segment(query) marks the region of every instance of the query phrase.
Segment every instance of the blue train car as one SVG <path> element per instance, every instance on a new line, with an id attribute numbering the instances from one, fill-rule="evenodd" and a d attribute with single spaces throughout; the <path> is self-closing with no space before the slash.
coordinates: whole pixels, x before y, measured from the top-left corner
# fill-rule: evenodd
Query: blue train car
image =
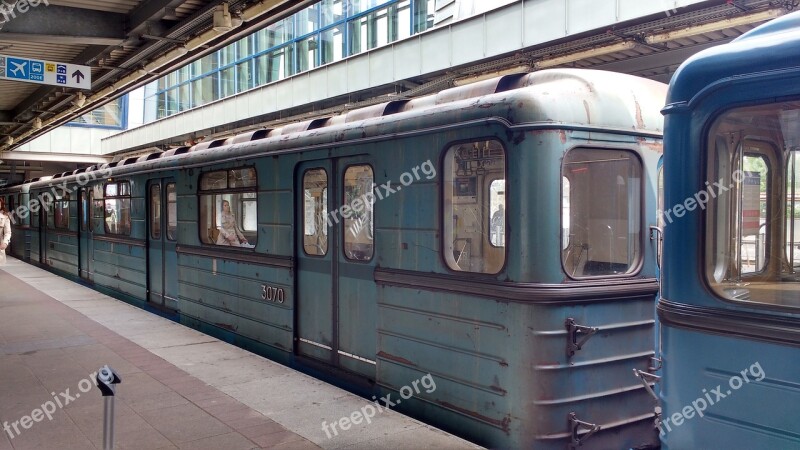
<path id="1" fill-rule="evenodd" d="M 710 448 L 751 449 L 779 449 L 800 448 L 800 424 L 797 420 L 797 405 L 800 401 L 800 367 L 798 363 L 800 336 L 800 152 L 800 13 L 793 13 L 757 28 L 726 45 L 701 52 L 681 65 L 671 84 L 665 113 L 665 219 L 662 293 L 657 309 L 662 328 L 663 368 L 661 438 L 665 449 Z"/>
<path id="2" fill-rule="evenodd" d="M 279 361 L 352 385 L 364 394 L 394 399 L 391 406 L 479 443 L 493 447 L 580 448 L 644 448 L 656 444 L 654 399 L 630 371 L 647 371 L 654 355 L 654 306 L 657 289 L 654 241 L 648 239 L 648 228 L 656 223 L 656 171 L 661 152 L 662 116 L 666 85 L 629 76 L 595 71 L 555 70 L 511 75 L 417 99 L 393 101 L 350 112 L 131 159 L 31 184 L 31 196 L 47 205 L 34 218 L 42 245 L 35 261 L 147 308 L 173 314 L 183 323 Z"/>

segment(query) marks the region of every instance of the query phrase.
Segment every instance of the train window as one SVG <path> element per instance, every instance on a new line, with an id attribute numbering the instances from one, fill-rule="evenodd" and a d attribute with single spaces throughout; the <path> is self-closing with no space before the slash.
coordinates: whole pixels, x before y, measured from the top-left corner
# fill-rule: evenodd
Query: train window
<path id="1" fill-rule="evenodd" d="M 200 238 L 203 243 L 215 245 L 254 248 L 257 242 L 257 176 L 254 168 L 242 168 L 238 169 L 210 172 L 202 175 L 200 181 Z M 172 220 L 177 228 L 177 218 L 167 220 Z"/>
<path id="2" fill-rule="evenodd" d="M 476 142 L 461 143 L 452 146 L 447 150 L 444 161 L 444 255 L 448 267 L 453 270 L 469 272 L 495 274 L 501 270 L 506 259 L 505 238 L 506 222 L 505 151 L 501 143 L 495 140 L 483 140 Z"/>
<path id="3" fill-rule="evenodd" d="M 491 244 L 496 247 L 505 247 L 505 221 L 506 217 L 505 208 L 505 179 L 497 179 L 491 182 L 489 192 L 491 218 L 488 225 L 490 232 L 490 236 L 489 240 Z"/>
<path id="4" fill-rule="evenodd" d="M 82 189 L 80 192 L 80 197 L 79 201 L 81 202 L 80 207 L 80 227 L 81 231 L 87 231 L 89 220 L 89 207 L 86 190 Z"/>
<path id="5" fill-rule="evenodd" d="M 711 127 L 707 141 L 709 176 L 701 197 L 708 200 L 705 245 L 707 278 L 712 289 L 721 297 L 731 300 L 782 306 L 800 307 L 800 184 L 800 105 L 800 101 L 736 108 L 720 116 Z"/>
<path id="6" fill-rule="evenodd" d="M 630 151 L 578 148 L 567 153 L 562 166 L 562 218 L 562 263 L 567 275 L 577 278 L 629 274 L 637 269 L 640 256 L 641 193 L 642 187 L 641 177 L 642 165 L 637 156 Z"/>
<path id="7" fill-rule="evenodd" d="M 53 204 L 53 225 L 57 228 L 64 230 L 69 230 L 69 193 L 64 192 L 62 193 L 58 193 Z"/>
<path id="8" fill-rule="evenodd" d="M 105 191 L 104 210 L 103 214 L 104 220 L 104 229 L 107 234 L 126 235 L 130 235 L 131 231 L 131 205 L 130 182 L 117 182 L 105 184 Z"/>
<path id="9" fill-rule="evenodd" d="M 304 250 L 307 255 L 323 256 L 327 254 L 328 248 L 328 201 L 327 197 L 328 175 L 324 169 L 313 169 L 305 172 L 303 177 L 304 199 Z"/>
<path id="10" fill-rule="evenodd" d="M 372 168 L 366 164 L 347 167 L 344 178 L 344 205 L 341 210 L 344 218 L 344 254 L 349 260 L 366 261 L 371 260 L 374 252 L 373 235 L 373 203 L 365 195 L 372 192 L 374 177 Z M 375 196 L 369 196 L 374 200 Z"/>
<path id="11" fill-rule="evenodd" d="M 155 184 L 150 187 L 150 221 L 151 239 L 161 239 L 161 189 L 159 184 Z"/>
<path id="12" fill-rule="evenodd" d="M 102 226 L 104 218 L 104 213 L 105 209 L 103 200 L 93 200 L 92 224 L 92 228 L 95 232 Z"/>
<path id="13" fill-rule="evenodd" d="M 167 203 L 167 208 L 166 212 L 167 216 L 167 240 L 176 241 L 177 219 L 177 199 L 175 183 L 169 183 L 166 185 Z"/>

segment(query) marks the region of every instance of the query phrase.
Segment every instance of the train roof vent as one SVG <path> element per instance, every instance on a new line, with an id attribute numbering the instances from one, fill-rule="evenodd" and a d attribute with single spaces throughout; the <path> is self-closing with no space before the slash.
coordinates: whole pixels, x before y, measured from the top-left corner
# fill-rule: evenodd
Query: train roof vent
<path id="1" fill-rule="evenodd" d="M 324 117 L 301 122 L 288 124 L 282 127 L 280 134 L 282 135 L 316 129 L 321 128 L 328 126 L 331 117 Z"/>
<path id="2" fill-rule="evenodd" d="M 140 157 L 131 157 L 123 160 L 117 165 L 122 166 L 133 164 L 137 162 L 139 158 Z"/>
<path id="3" fill-rule="evenodd" d="M 405 102 L 400 106 L 400 110 L 397 112 L 404 112 L 434 106 L 437 104 L 437 95 L 431 95 L 427 96 L 418 98 Z"/>
<path id="4" fill-rule="evenodd" d="M 220 147 L 226 144 L 227 139 L 218 139 L 208 142 L 203 142 L 196 145 L 192 147 L 192 151 L 198 151 L 207 149 L 211 149 L 215 148 Z"/>
<path id="5" fill-rule="evenodd" d="M 116 161 L 107 164 L 107 168 L 112 168 L 116 167 L 121 164 L 119 163 L 122 161 Z"/>
<path id="6" fill-rule="evenodd" d="M 263 129 L 250 132 L 240 134 L 233 137 L 228 140 L 228 144 L 236 144 L 248 142 L 263 139 L 267 137 L 273 129 Z"/>
<path id="7" fill-rule="evenodd" d="M 89 171 L 88 170 L 88 168 L 80 168 L 82 169 L 77 169 L 72 172 L 72 175 L 75 175 Z"/>
<path id="8" fill-rule="evenodd" d="M 390 115 L 403 111 L 403 106 L 410 101 L 408 100 L 397 100 L 370 106 L 352 111 L 346 114 L 346 122 L 351 122 Z"/>
<path id="9" fill-rule="evenodd" d="M 53 179 L 61 178 L 63 175 L 63 173 L 59 173 L 61 174 L 57 174 L 53 175 Z"/>
<path id="10" fill-rule="evenodd" d="M 528 73 L 515 74 L 507 75 L 452 88 L 442 91 L 435 96 L 437 105 L 491 94 L 504 91 L 515 88 L 522 79 L 527 77 Z"/>
<path id="11" fill-rule="evenodd" d="M 39 181 L 40 181 L 41 177 L 36 177 L 38 178 L 34 178 L 29 181 L 32 183 Z"/>
<path id="12" fill-rule="evenodd" d="M 69 176 L 73 173 L 71 172 L 63 172 L 61 175 L 61 177 L 64 177 Z"/>
<path id="13" fill-rule="evenodd" d="M 155 152 L 145 155 L 141 156 L 137 158 L 137 162 L 143 162 L 157 159 L 161 157 L 164 153 L 165 152 L 157 151 L 159 152 Z"/>
<path id="14" fill-rule="evenodd" d="M 181 147 L 175 148 L 165 151 L 161 156 L 161 158 L 165 158 L 170 156 L 179 155 L 187 153 L 191 151 L 191 147 L 185 146 Z"/>

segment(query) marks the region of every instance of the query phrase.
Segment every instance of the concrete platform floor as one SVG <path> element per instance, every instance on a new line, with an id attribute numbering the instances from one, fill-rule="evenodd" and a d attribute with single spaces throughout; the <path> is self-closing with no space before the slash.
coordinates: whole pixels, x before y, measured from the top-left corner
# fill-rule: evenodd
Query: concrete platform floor
<path id="1" fill-rule="evenodd" d="M 121 375 L 116 404 L 116 449 L 232 449 L 397 448 L 479 448 L 470 443 L 390 410 L 377 415 L 370 424 L 364 422 L 329 438 L 320 426 L 350 415 L 368 404 L 366 400 L 293 370 L 9 257 L 7 265 L 0 267 L 0 428 L 0 450 L 47 449 L 91 449 L 103 447 L 103 400 L 90 375 L 107 363 Z"/>

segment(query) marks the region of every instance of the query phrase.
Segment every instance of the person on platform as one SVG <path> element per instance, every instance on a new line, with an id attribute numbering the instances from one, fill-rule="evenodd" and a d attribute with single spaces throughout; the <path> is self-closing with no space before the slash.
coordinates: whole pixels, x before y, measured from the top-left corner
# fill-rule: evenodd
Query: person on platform
<path id="1" fill-rule="evenodd" d="M 5 200 L 0 197 L 0 264 L 5 263 L 5 253 L 6 249 L 10 243 L 11 237 L 11 219 L 5 208 Z"/>

